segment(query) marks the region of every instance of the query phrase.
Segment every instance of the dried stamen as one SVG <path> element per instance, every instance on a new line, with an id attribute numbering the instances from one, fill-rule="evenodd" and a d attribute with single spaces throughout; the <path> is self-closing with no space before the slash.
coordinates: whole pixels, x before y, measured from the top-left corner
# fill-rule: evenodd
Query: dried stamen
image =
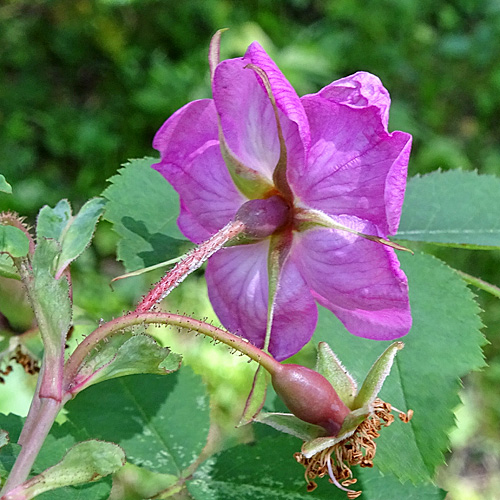
<path id="1" fill-rule="evenodd" d="M 376 444 L 375 439 L 379 437 L 381 428 L 389 426 L 394 421 L 394 417 L 390 412 L 395 411 L 399 413 L 399 418 L 405 423 L 409 421 L 414 413 L 411 409 L 406 413 L 391 407 L 393 406 L 377 398 L 373 403 L 373 411 L 357 428 L 352 435 L 330 447 L 325 449 L 307 459 L 302 453 L 294 453 L 295 459 L 305 467 L 305 477 L 308 484 L 307 491 L 313 491 L 316 487 L 315 478 L 324 476 L 328 474 L 332 483 L 342 490 L 347 492 L 347 499 L 357 499 L 363 491 L 348 490 L 347 487 L 355 484 L 357 480 L 353 476 L 351 467 L 358 465 L 362 467 L 373 467 L 373 461 L 376 451 Z"/>

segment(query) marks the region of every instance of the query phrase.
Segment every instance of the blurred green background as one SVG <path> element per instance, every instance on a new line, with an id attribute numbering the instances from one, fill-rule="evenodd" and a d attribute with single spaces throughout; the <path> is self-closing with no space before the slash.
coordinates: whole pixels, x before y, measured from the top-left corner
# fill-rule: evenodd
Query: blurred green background
<path id="1" fill-rule="evenodd" d="M 300 95 L 315 91 L 336 79 L 362 69 L 377 74 L 391 93 L 392 101 L 390 128 L 408 131 L 415 137 L 409 175 L 421 174 L 438 169 L 463 168 L 500 176 L 500 0 L 331 0 L 37 0 L 4 0 L 0 6 L 0 171 L 14 188 L 14 197 L 0 196 L 0 210 L 14 209 L 33 222 L 40 207 L 67 197 L 77 210 L 87 198 L 100 194 L 107 185 L 106 181 L 126 159 L 156 154 L 150 144 L 156 131 L 170 114 L 190 100 L 210 96 L 207 57 L 208 40 L 218 28 L 230 27 L 222 41 L 222 58 L 241 56 L 249 43 L 257 39 L 283 70 Z M 489 370 L 469 376 L 464 382 L 464 407 L 457 412 L 459 427 L 453 435 L 453 453 L 439 477 L 439 484 L 450 491 L 449 499 L 497 498 L 500 490 L 500 334 L 500 307 L 496 300 L 476 290 L 485 316 Z M 101 224 L 94 245 L 75 266 L 75 295 L 82 325 L 123 311 L 145 285 L 141 280 L 119 285 L 113 295 L 107 286 L 110 277 L 122 272 L 114 260 L 115 237 L 108 225 Z M 500 253 L 435 248 L 431 251 L 456 268 L 499 285 L 500 281 Z M 171 299 L 175 305 L 198 296 L 199 285 L 195 277 L 184 293 Z M 22 320 L 1 317 L 0 329 L 23 330 Z M 14 399 L 7 386 L 0 386 L 0 402 Z M 219 397 L 222 406 L 232 407 L 233 392 Z M 8 317 L 5 296 L 1 312 Z"/>

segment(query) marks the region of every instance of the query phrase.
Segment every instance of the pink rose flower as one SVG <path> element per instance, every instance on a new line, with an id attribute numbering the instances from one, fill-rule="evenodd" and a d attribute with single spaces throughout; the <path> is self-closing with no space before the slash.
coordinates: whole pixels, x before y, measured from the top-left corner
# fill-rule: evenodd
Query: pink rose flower
<path id="1" fill-rule="evenodd" d="M 352 334 L 370 339 L 389 340 L 406 335 L 411 326 L 407 281 L 392 247 L 379 242 L 397 231 L 404 197 L 411 136 L 403 131 L 388 133 L 389 94 L 377 77 L 363 71 L 336 81 L 314 94 L 299 97 L 275 64 L 257 42 L 251 43 L 244 57 L 218 62 L 217 39 L 211 46 L 212 98 L 190 102 L 171 116 L 156 134 L 153 145 L 161 154 L 161 161 L 154 166 L 173 186 L 180 196 L 181 209 L 178 224 L 184 235 L 196 244 L 204 241 L 234 218 L 241 206 L 252 199 L 273 199 L 286 208 L 287 218 L 272 235 L 220 250 L 208 260 L 206 272 L 209 296 L 215 311 L 226 328 L 246 338 L 260 348 L 264 345 L 269 305 L 273 312 L 269 350 L 279 361 L 293 355 L 310 340 L 317 322 L 317 302 L 334 313 Z"/>

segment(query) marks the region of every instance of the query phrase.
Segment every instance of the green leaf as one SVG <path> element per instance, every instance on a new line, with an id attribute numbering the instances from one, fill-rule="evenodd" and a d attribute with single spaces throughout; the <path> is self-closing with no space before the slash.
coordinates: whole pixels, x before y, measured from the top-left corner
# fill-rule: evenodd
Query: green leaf
<path id="1" fill-rule="evenodd" d="M 53 465 L 62 458 L 68 449 L 84 438 L 81 432 L 67 423 L 62 425 L 55 423 L 45 441 L 35 462 L 32 473 L 36 475 Z M 89 500 L 107 500 L 111 487 L 111 482 L 107 478 L 97 483 L 87 484 L 79 486 L 69 486 L 37 496 L 37 500 L 70 500 L 74 499 Z M 10 444 L 0 449 L 0 478 L 4 478 L 11 469 L 21 447 L 16 444 Z M 0 426 L 8 431 L 12 442 L 17 441 L 23 425 L 23 418 L 12 414 L 6 415 L 0 414 Z"/>
<path id="2" fill-rule="evenodd" d="M 419 241 L 474 248 L 500 248 L 500 178 L 489 175 L 479 175 L 475 172 L 456 170 L 436 172 L 420 177 L 411 178 L 408 182 L 400 225 L 396 238 L 404 240 Z"/>
<path id="3" fill-rule="evenodd" d="M 68 200 L 64 199 L 58 202 L 54 208 L 52 208 L 46 205 L 40 210 L 37 219 L 37 227 L 36 225 L 37 239 L 42 237 L 54 239 L 60 242 L 63 232 L 70 222 L 72 215 L 72 210 Z"/>
<path id="4" fill-rule="evenodd" d="M 21 418 L 15 415 L 11 414 L 7 416 L 0 414 L 0 425 L 2 429 L 0 432 L 1 437 L 0 438 L 0 485 L 3 484 L 9 473 L 21 449 L 21 446 L 13 443 L 17 438 L 22 427 L 22 422 Z"/>
<path id="5" fill-rule="evenodd" d="M 14 257 L 22 257 L 28 254 L 29 248 L 29 240 L 22 230 L 16 227 L 12 226 L 0 225 L 0 253 L 4 252 Z"/>
<path id="6" fill-rule="evenodd" d="M 117 443 L 124 449 L 130 462 L 156 472 L 180 476 L 183 470 L 191 464 L 200 453 L 206 442 L 209 425 L 209 408 L 208 399 L 202 379 L 186 367 L 168 376 L 148 375 L 136 375 L 107 381 L 89 388 L 81 393 L 66 405 L 67 417 L 71 424 L 91 437 Z"/>
<path id="7" fill-rule="evenodd" d="M 93 440 L 75 444 L 69 449 L 60 462 L 32 478 L 22 485 L 15 489 L 23 498 L 30 499 L 42 493 L 66 486 L 71 486 L 96 481 L 115 472 L 125 464 L 125 455 L 122 449 L 116 444 Z"/>
<path id="8" fill-rule="evenodd" d="M 195 472 L 193 480 L 186 484 L 194 500 L 322 500 L 346 500 L 346 493 L 339 490 L 325 478 L 318 480 L 318 488 L 311 493 L 307 493 L 304 475 L 305 469 L 294 459 L 293 454 L 300 450 L 301 441 L 290 436 L 281 435 L 276 437 L 265 438 L 252 445 L 240 445 L 223 452 L 210 459 Z M 409 483 L 401 484 L 394 476 L 388 475 L 383 477 L 374 469 L 358 469 L 354 472 L 359 481 L 350 489 L 363 490 L 363 498 L 370 500 L 399 500 L 403 499 L 422 500 L 442 500 L 446 493 L 432 485 L 420 485 L 416 487 Z"/>
<path id="9" fill-rule="evenodd" d="M 5 192 L 3 193 L 11 194 L 12 193 L 12 189 L 11 185 L 7 182 L 4 176 L 5 175 L 0 174 L 0 192 Z"/>
<path id="10" fill-rule="evenodd" d="M 17 269 L 14 265 L 12 259 L 6 254 L 0 254 L 0 276 L 6 278 L 20 280 L 20 277 L 17 271 Z"/>
<path id="11" fill-rule="evenodd" d="M 9 443 L 9 439 L 8 434 L 5 430 L 0 429 L 0 448 L 1 448 Z"/>
<path id="12" fill-rule="evenodd" d="M 179 212 L 179 206 L 178 195 L 170 184 L 156 171 L 150 166 L 158 160 L 151 158 L 132 160 L 119 170 L 119 174 L 110 178 L 111 185 L 103 192 L 103 196 L 108 199 L 105 218 L 114 224 L 114 229 L 121 239 L 118 245 L 118 258 L 123 261 L 126 269 L 130 271 L 153 265 L 184 253 L 191 246 L 177 228 L 176 222 Z"/>
<path id="13" fill-rule="evenodd" d="M 480 331 L 481 325 L 479 310 L 473 296 L 456 272 L 434 257 L 422 254 L 411 255 L 399 253 L 399 259 L 408 277 L 413 320 L 413 325 L 409 334 L 401 339 L 406 346 L 396 357 L 390 374 L 385 381 L 379 397 L 401 410 L 413 409 L 415 413 L 409 424 L 403 424 L 398 420 L 381 432 L 374 464 L 384 473 L 393 473 L 402 480 L 420 481 L 432 478 L 437 466 L 444 461 L 443 453 L 447 451 L 449 430 L 454 426 L 454 409 L 459 403 L 460 378 L 470 371 L 484 367 L 484 362 L 481 347 L 485 341 Z M 315 341 L 325 341 L 335 346 L 335 352 L 357 380 L 363 380 L 374 361 L 390 343 L 364 339 L 350 335 L 331 312 L 321 308 Z"/>
<path id="14" fill-rule="evenodd" d="M 79 370 L 75 378 L 73 393 L 77 393 L 89 386 L 103 381 L 127 375 L 151 373 L 149 374 L 168 374 L 179 369 L 182 358 L 179 354 L 172 353 L 168 348 L 161 347 L 151 336 L 144 334 L 119 333 L 101 342 L 91 353 L 90 357 L 86 359 L 83 365 Z"/>
<path id="15" fill-rule="evenodd" d="M 104 198 L 94 198 L 85 203 L 77 215 L 73 218 L 70 203 L 66 200 L 61 200 L 53 209 L 47 206 L 43 207 L 40 211 L 37 222 L 37 234 L 38 238 L 42 237 L 56 239 L 60 244 L 61 248 L 61 252 L 57 259 L 55 275 L 58 279 L 71 262 L 81 255 L 90 242 L 97 222 L 104 210 L 105 202 Z"/>

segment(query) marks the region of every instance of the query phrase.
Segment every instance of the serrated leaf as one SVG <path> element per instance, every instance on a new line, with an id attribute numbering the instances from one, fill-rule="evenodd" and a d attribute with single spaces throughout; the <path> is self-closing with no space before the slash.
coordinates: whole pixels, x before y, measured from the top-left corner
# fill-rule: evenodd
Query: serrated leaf
<path id="1" fill-rule="evenodd" d="M 454 425 L 453 410 L 459 403 L 460 378 L 470 371 L 485 366 L 480 345 L 484 345 L 484 338 L 480 332 L 481 324 L 478 307 L 473 296 L 456 272 L 434 257 L 422 254 L 411 255 L 399 254 L 402 266 L 408 276 L 413 323 L 410 333 L 403 339 L 405 347 L 397 356 L 391 372 L 385 382 L 379 397 L 403 411 L 413 409 L 415 413 L 409 424 L 403 424 L 397 420 L 389 428 L 384 429 L 377 441 L 377 454 L 373 463 L 384 473 L 393 473 L 402 480 L 425 481 L 433 477 L 436 467 L 444 461 L 443 454 L 448 448 L 448 432 Z M 315 341 L 325 341 L 335 346 L 335 352 L 356 379 L 363 380 L 373 361 L 389 343 L 369 340 L 350 335 L 332 313 L 321 308 Z"/>
<path id="2" fill-rule="evenodd" d="M 140 374 L 159 374 L 163 375 L 171 373 L 179 368 L 182 360 L 181 356 L 172 352 L 167 348 L 161 347 L 151 336 L 144 334 L 121 333 L 103 341 L 97 348 L 93 350 L 77 373 L 73 385 L 75 394 L 88 386 L 107 380 L 127 375 Z"/>
<path id="3" fill-rule="evenodd" d="M 400 225 L 396 238 L 406 240 L 429 242 L 478 248 L 500 248 L 500 178 L 489 175 L 479 175 L 475 172 L 456 170 L 443 172 L 434 172 L 425 176 L 412 178 L 408 181 Z"/>
<path id="4" fill-rule="evenodd" d="M 29 248 L 29 240 L 22 230 L 13 226 L 0 225 L 0 253 L 4 252 L 14 257 L 22 257 L 28 254 Z"/>
<path id="5" fill-rule="evenodd" d="M 120 170 L 118 174 L 110 179 L 111 185 L 101 194 L 108 200 L 105 218 L 114 224 L 114 230 L 121 238 L 117 248 L 118 259 L 123 261 L 125 268 L 130 271 L 150 266 L 182 254 L 191 246 L 177 228 L 176 222 L 179 212 L 179 204 L 178 195 L 170 184 L 156 171 L 150 166 L 158 160 L 151 158 L 133 159 Z"/>
<path id="6" fill-rule="evenodd" d="M 61 251 L 57 258 L 57 263 L 55 264 L 55 275 L 58 279 L 69 264 L 79 256 L 83 252 L 90 242 L 97 222 L 104 210 L 105 200 L 101 198 L 94 198 L 85 203 L 77 215 L 73 217 L 71 207 L 67 200 L 61 200 L 53 209 L 47 206 L 44 207 L 40 210 L 37 221 L 37 237 L 40 239 L 42 237 L 55 239 L 60 243 Z"/>
<path id="7" fill-rule="evenodd" d="M 11 185 L 7 182 L 4 176 L 5 175 L 0 174 L 0 192 L 5 192 L 3 193 L 11 194 L 12 193 L 12 189 Z"/>
<path id="8" fill-rule="evenodd" d="M 208 460 L 195 473 L 192 481 L 187 483 L 188 490 L 195 500 L 311 500 L 346 500 L 346 493 L 339 490 L 325 478 L 318 480 L 318 488 L 311 493 L 307 492 L 304 475 L 305 469 L 294 460 L 293 454 L 300 450 L 301 441 L 290 436 L 281 435 L 277 437 L 265 438 L 252 445 L 240 445 L 225 451 Z M 363 498 L 370 500 L 442 500 L 446 493 L 432 485 L 420 485 L 416 487 L 409 483 L 401 484 L 394 476 L 388 475 L 383 477 L 374 469 L 363 469 L 357 474 L 358 482 L 350 489 L 363 491 Z"/>
<path id="9" fill-rule="evenodd" d="M 123 466 L 125 462 L 125 455 L 122 449 L 116 444 L 93 440 L 75 444 L 69 449 L 60 462 L 42 472 L 16 488 L 10 493 L 9 497 L 29 500 L 42 493 L 66 486 L 72 486 L 90 482 L 94 482 L 113 473 Z"/>
<path id="10" fill-rule="evenodd" d="M 193 373 L 189 368 L 185 367 L 169 376 L 147 375 L 136 375 L 107 381 L 89 388 L 81 393 L 66 405 L 67 417 L 71 424 L 89 436 L 117 443 L 124 449 L 130 462 L 156 472 L 178 476 L 197 458 L 206 442 L 209 425 L 209 410 L 208 397 L 201 378 Z"/>

